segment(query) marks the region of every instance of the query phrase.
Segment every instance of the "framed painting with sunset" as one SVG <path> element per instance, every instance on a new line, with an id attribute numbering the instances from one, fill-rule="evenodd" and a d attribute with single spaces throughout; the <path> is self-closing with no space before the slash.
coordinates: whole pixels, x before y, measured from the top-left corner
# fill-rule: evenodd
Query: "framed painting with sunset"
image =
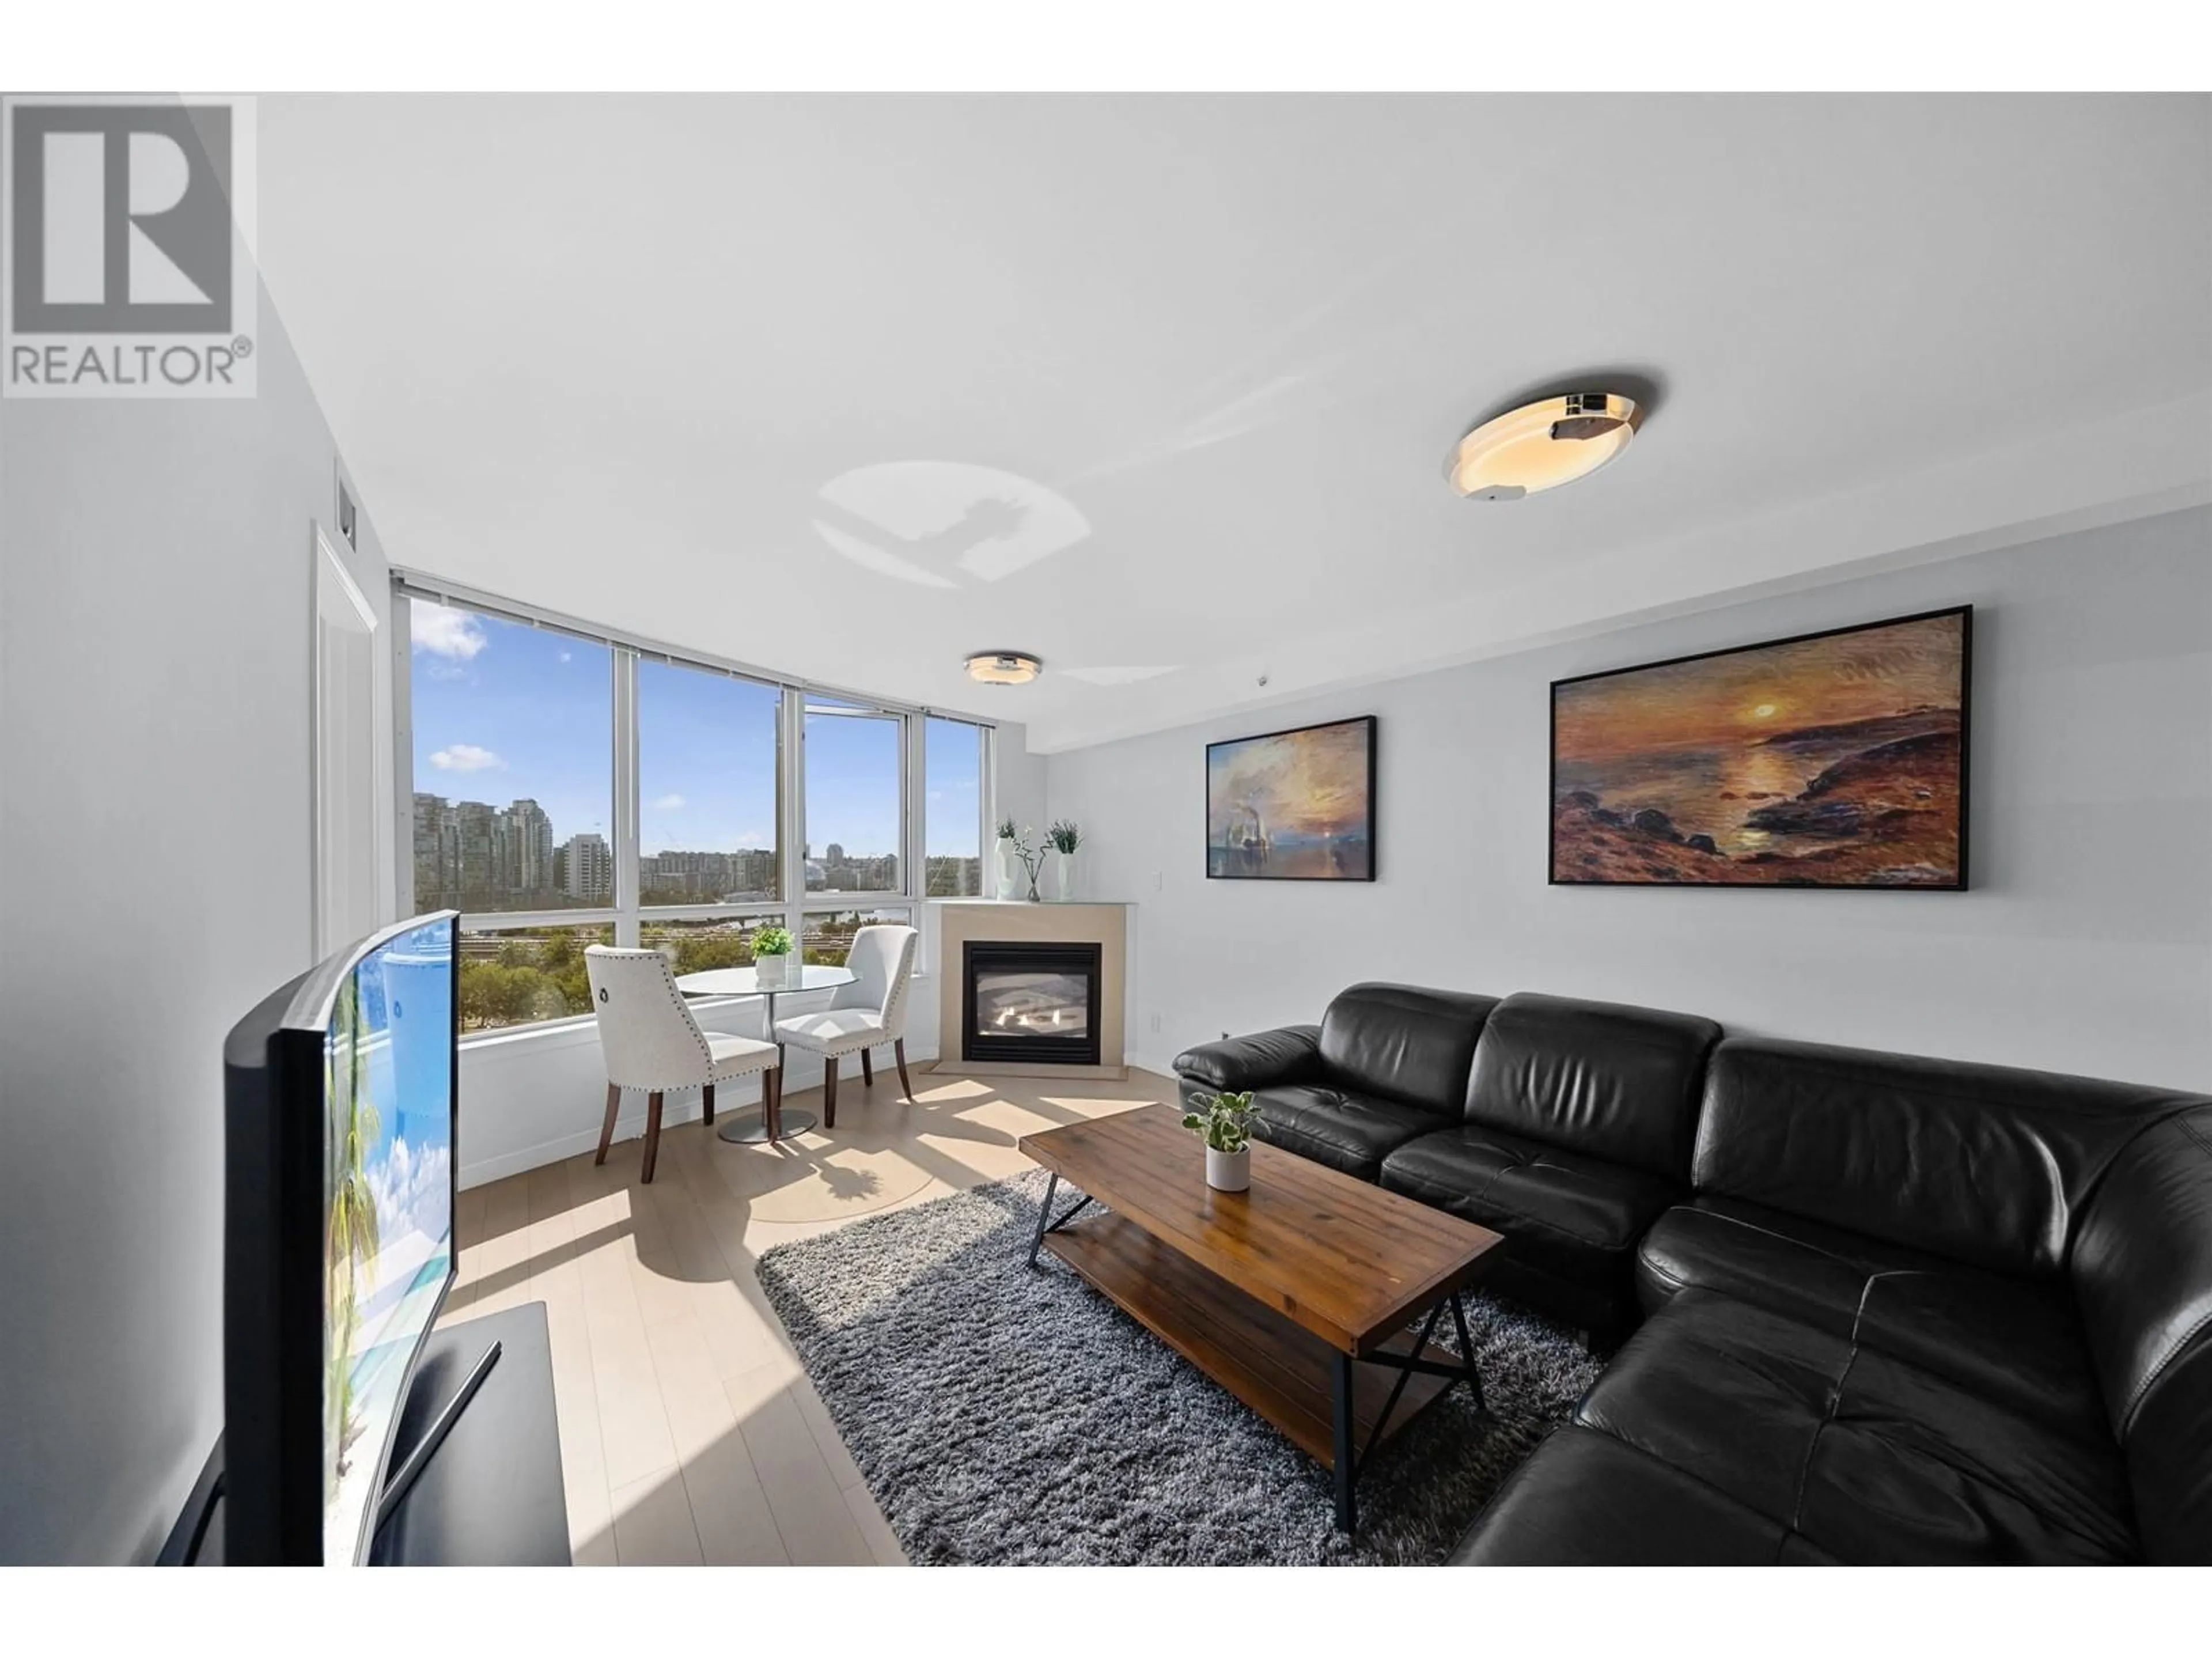
<path id="1" fill-rule="evenodd" d="M 1206 748 L 1206 876 L 1221 879 L 1372 881 L 1375 878 L 1376 719 L 1369 716 L 1212 744 Z"/>
<path id="2" fill-rule="evenodd" d="M 1965 606 L 1566 679 L 1552 685 L 1550 881 L 1554 884 L 1675 885 L 1964 890 L 1967 881 L 1967 764 L 1972 607 Z"/>

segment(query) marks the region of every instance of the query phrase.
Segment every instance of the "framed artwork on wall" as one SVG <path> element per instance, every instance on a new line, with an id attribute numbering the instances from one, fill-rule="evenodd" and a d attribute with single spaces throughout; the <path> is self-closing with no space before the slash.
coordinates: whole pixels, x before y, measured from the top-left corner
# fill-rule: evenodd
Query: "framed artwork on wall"
<path id="1" fill-rule="evenodd" d="M 1206 874 L 1209 879 L 1372 881 L 1375 878 L 1376 719 L 1368 716 L 1210 744 L 1206 750 Z"/>
<path id="2" fill-rule="evenodd" d="M 1551 884 L 1964 890 L 1967 884 L 1967 795 L 1972 608 L 1963 606 L 1561 680 L 1551 685 Z"/>

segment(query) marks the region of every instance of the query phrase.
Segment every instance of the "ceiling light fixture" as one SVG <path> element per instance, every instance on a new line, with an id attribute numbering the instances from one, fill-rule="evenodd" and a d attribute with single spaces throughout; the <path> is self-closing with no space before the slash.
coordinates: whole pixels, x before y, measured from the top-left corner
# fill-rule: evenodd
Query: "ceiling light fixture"
<path id="1" fill-rule="evenodd" d="M 1626 449 L 1640 422 L 1641 412 L 1635 400 L 1616 392 L 1577 392 L 1543 399 L 1517 408 L 1482 423 L 1461 441 L 1446 466 L 1446 477 L 1461 495 L 1490 501 L 1515 500 L 1575 481 L 1600 469 Z"/>
<path id="2" fill-rule="evenodd" d="M 983 684 L 1003 685 L 1023 684 L 1035 680 L 1042 673 L 1042 661 L 1033 654 L 1012 650 L 976 653 L 966 658 L 964 666 L 969 678 Z"/>

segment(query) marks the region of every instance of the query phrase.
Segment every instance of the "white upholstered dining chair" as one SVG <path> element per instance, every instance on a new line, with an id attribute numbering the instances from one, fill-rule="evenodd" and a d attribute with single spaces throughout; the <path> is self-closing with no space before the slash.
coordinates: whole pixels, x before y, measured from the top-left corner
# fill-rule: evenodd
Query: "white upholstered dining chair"
<path id="1" fill-rule="evenodd" d="M 714 1123 L 716 1085 L 753 1074 L 763 1074 L 763 1113 L 771 1126 L 780 1118 L 780 1051 L 775 1044 L 751 1038 L 702 1032 L 676 983 L 666 957 L 658 950 L 594 946 L 584 953 L 609 1081 L 605 1115 L 594 1164 L 605 1164 L 624 1089 L 643 1091 L 649 1096 L 641 1181 L 648 1184 L 653 1179 L 665 1093 L 693 1087 L 701 1088 L 703 1120 Z"/>
<path id="2" fill-rule="evenodd" d="M 840 1057 L 858 1052 L 865 1085 L 872 1085 L 872 1049 L 889 1042 L 892 1047 L 903 1095 L 911 1103 L 913 1093 L 906 1066 L 902 1035 L 918 938 L 917 929 L 900 925 L 872 925 L 859 929 L 853 939 L 845 965 L 857 975 L 854 982 L 838 988 L 826 1009 L 776 1021 L 773 1034 L 778 1044 L 822 1055 L 824 1062 L 823 1127 L 834 1127 Z"/>

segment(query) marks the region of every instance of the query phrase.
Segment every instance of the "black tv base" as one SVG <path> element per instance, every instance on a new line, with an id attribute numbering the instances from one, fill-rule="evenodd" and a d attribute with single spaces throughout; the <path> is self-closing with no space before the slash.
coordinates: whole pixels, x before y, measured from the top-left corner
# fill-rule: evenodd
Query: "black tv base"
<path id="1" fill-rule="evenodd" d="M 371 1565 L 569 1565 L 571 1560 L 545 1308 L 533 1302 L 435 1332 L 427 1341 L 395 1431 L 386 1469 L 399 1472 L 444 1419 L 446 1431 L 378 1527 L 368 1559 Z M 222 1565 L 220 1443 L 161 1558 L 167 1565 Z M 481 1364 L 495 1345 L 501 1352 L 495 1365 Z M 472 1378 L 477 1382 L 472 1399 L 459 1398 Z"/>

